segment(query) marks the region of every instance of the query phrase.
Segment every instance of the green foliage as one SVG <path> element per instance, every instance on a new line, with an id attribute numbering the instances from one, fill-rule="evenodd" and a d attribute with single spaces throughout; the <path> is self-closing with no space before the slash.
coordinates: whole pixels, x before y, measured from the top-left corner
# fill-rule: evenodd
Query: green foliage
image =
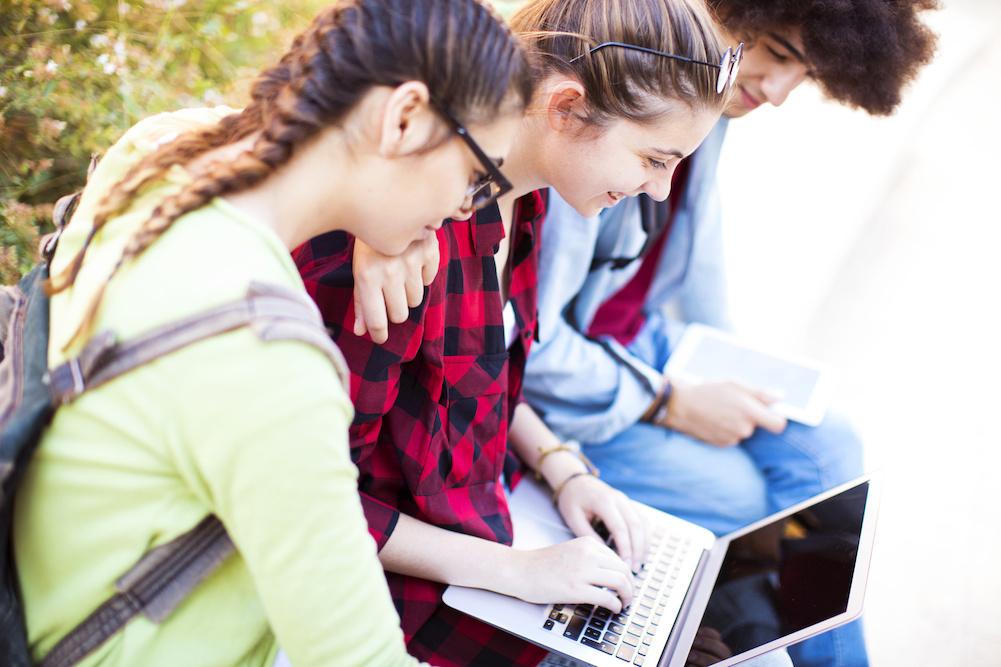
<path id="1" fill-rule="evenodd" d="M 14 283 L 37 259 L 38 236 L 51 230 L 52 203 L 83 186 L 91 153 L 101 153 L 135 122 L 154 113 L 186 107 L 242 105 L 253 74 L 279 57 L 293 37 L 325 3 L 320 0 L 293 0 L 281 3 L 258 0 L 84 0 L 0 0 L 0 283 Z"/>
<path id="2" fill-rule="evenodd" d="M 510 16 L 520 4 L 522 4 L 523 0 L 491 0 L 491 4 L 506 18 L 509 18 Z"/>

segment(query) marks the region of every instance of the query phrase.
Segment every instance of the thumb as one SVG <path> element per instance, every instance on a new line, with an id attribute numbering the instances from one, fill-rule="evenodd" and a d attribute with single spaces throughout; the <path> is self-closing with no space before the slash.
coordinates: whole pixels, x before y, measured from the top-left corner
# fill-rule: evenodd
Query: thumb
<path id="1" fill-rule="evenodd" d="M 758 390 L 760 392 L 762 404 L 756 407 L 753 411 L 752 417 L 757 425 L 773 433 L 778 434 L 784 431 L 787 425 L 787 420 L 770 407 L 779 399 L 773 394 Z"/>
<path id="2" fill-rule="evenodd" d="M 750 392 L 752 396 L 761 402 L 766 405 L 770 405 L 785 399 L 785 394 L 784 390 L 775 388 L 771 389 L 751 388 Z"/>
<path id="3" fill-rule="evenodd" d="M 424 286 L 430 286 L 436 276 L 439 269 L 440 257 L 440 250 L 436 234 L 431 236 L 430 244 L 426 245 L 425 260 L 422 267 L 422 279 Z"/>
<path id="4" fill-rule="evenodd" d="M 592 537 L 603 543 L 604 541 L 591 525 L 583 511 L 578 507 L 572 507 L 561 513 L 567 525 L 576 536 L 581 537 Z"/>
<path id="5" fill-rule="evenodd" d="M 752 418 L 757 425 L 775 434 L 783 432 L 787 424 L 787 420 L 770 407 L 784 397 L 784 392 L 780 390 L 768 390 L 757 388 L 749 388 L 750 394 L 754 399 L 760 401 L 760 405 L 755 407 L 752 411 Z"/>

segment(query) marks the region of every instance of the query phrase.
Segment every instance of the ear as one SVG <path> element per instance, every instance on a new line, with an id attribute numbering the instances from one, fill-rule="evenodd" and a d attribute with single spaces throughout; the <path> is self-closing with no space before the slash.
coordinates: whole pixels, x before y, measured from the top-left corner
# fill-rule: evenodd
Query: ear
<path id="1" fill-rule="evenodd" d="M 582 115 L 584 111 L 585 89 L 581 83 L 572 79 L 566 79 L 557 83 L 549 92 L 546 107 L 547 118 L 551 128 L 556 131 L 566 131 L 576 126 L 579 122 L 576 117 Z"/>
<path id="2" fill-rule="evenodd" d="M 421 81 L 408 81 L 398 86 L 389 93 L 383 107 L 379 148 L 382 156 L 393 157 L 411 154 L 423 148 L 432 139 L 436 126 L 436 115 L 431 107 L 428 87 Z"/>

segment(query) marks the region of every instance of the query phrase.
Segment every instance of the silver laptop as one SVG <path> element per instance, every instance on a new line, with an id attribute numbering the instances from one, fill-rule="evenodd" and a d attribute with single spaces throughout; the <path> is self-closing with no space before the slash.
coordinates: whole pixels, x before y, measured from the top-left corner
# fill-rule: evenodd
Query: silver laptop
<path id="1" fill-rule="evenodd" d="M 715 664 L 724 667 L 802 640 L 853 620 L 861 613 L 873 542 L 880 491 L 879 478 L 869 474 L 720 538 L 698 526 L 640 504 L 653 530 L 651 554 L 634 581 L 634 599 L 630 608 L 619 614 L 591 606 L 567 604 L 539 605 L 485 590 L 451 586 L 444 593 L 445 604 L 557 653 L 599 667 L 679 667 L 684 665 L 699 627 L 710 627 L 721 633 L 733 656 Z M 526 475 L 510 498 L 515 537 L 514 548 L 535 550 L 574 537 L 552 505 L 548 491 Z"/>

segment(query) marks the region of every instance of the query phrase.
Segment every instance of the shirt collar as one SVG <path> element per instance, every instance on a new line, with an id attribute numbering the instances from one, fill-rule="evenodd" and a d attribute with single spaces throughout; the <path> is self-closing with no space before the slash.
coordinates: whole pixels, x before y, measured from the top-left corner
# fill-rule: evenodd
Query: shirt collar
<path id="1" fill-rule="evenodd" d="M 497 203 L 495 202 L 473 214 L 473 230 L 472 228 L 474 252 L 479 256 L 492 255 L 496 253 L 499 244 L 505 235 L 504 226 Z"/>

